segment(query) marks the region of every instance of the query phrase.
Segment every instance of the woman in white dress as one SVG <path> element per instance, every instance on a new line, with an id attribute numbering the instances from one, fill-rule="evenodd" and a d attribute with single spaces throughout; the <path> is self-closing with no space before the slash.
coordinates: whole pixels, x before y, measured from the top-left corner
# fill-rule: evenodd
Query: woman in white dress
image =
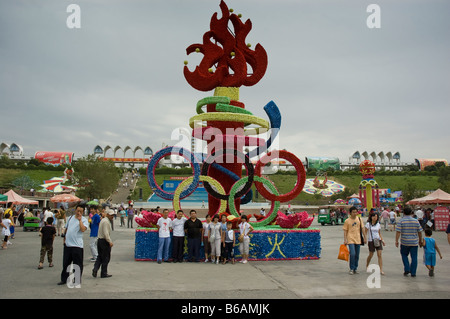
<path id="1" fill-rule="evenodd" d="M 211 245 L 211 256 L 212 262 L 218 264 L 221 253 L 222 232 L 222 228 L 220 223 L 219 222 L 219 215 L 215 214 L 217 215 L 214 215 L 213 220 L 210 225 L 209 237 L 209 241 Z M 214 258 L 215 255 L 215 260 Z"/>
<path id="2" fill-rule="evenodd" d="M 9 214 L 7 214 L 2 218 L 0 226 L 2 227 L 2 237 L 4 238 L 2 244 L 2 249 L 7 249 L 7 243 L 10 235 L 11 235 L 10 231 L 11 221 Z"/>

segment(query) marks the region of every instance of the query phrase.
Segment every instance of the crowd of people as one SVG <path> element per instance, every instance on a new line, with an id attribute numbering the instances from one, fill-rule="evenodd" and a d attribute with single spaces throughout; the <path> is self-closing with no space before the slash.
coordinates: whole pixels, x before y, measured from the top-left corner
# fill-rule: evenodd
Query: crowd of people
<path id="1" fill-rule="evenodd" d="M 344 238 L 344 245 L 348 246 L 349 258 L 349 274 L 353 275 L 358 273 L 358 266 L 361 246 L 367 244 L 369 252 L 366 262 L 366 268 L 368 267 L 373 256 L 376 251 L 380 270 L 380 274 L 384 275 L 383 267 L 382 252 L 385 243 L 381 232 L 382 228 L 380 221 L 382 219 L 384 226 L 384 230 L 395 231 L 395 246 L 400 249 L 400 253 L 404 269 L 404 276 L 408 276 L 415 277 L 418 263 L 418 247 L 424 248 L 424 263 L 429 271 L 429 276 L 434 276 L 437 254 L 442 260 L 442 255 L 436 242 L 432 236 L 434 228 L 434 219 L 431 211 L 427 216 L 419 207 L 415 212 L 409 207 L 405 207 L 400 211 L 385 209 L 379 214 L 375 208 L 370 212 L 365 225 L 361 218 L 360 213 L 356 207 L 349 208 L 349 216 L 345 221 L 343 226 Z M 450 223 L 446 231 L 450 245 Z"/>
<path id="2" fill-rule="evenodd" d="M 189 214 L 189 219 L 185 217 L 182 210 L 177 211 L 176 217 L 173 220 L 168 217 L 169 211 L 165 208 L 162 213 L 162 217 L 158 219 L 157 224 L 159 241 L 157 255 L 157 261 L 159 264 L 163 262 L 183 262 L 185 235 L 187 239 L 188 262 L 199 262 L 202 256 L 200 256 L 200 248 L 203 244 L 205 254 L 204 258 L 204 262 L 211 262 L 217 264 L 230 262 L 235 263 L 234 253 L 235 241 L 235 233 L 232 227 L 232 222 L 228 221 L 225 215 L 220 216 L 216 214 L 212 217 L 207 214 L 205 222 L 199 221 L 196 210 L 191 210 Z M 241 263 L 247 263 L 248 259 L 250 240 L 249 233 L 253 232 L 253 228 L 248 222 L 247 215 L 242 215 L 239 227 L 239 248 L 242 255 Z M 172 252 L 168 251 L 172 240 Z M 170 231 L 173 231 L 173 237 L 170 236 Z"/>
<path id="3" fill-rule="evenodd" d="M 63 267 L 59 284 L 65 284 L 69 275 L 67 268 L 72 264 L 78 266 L 82 275 L 84 252 L 83 234 L 89 230 L 89 247 L 91 255 L 90 261 L 94 263 L 91 276 L 96 277 L 100 270 L 100 278 L 112 277 L 107 271 L 113 245 L 110 232 L 115 229 L 113 219 L 120 217 L 120 227 L 125 227 L 125 218 L 128 228 L 133 228 L 133 219 L 142 212 L 133 208 L 133 203 L 129 202 L 126 208 L 123 204 L 117 209 L 112 209 L 107 206 L 97 205 L 86 206 L 76 205 L 74 213 L 69 216 L 67 211 L 62 207 L 53 210 L 47 207 L 41 210 L 31 211 L 25 208 L 19 213 L 14 203 L 8 203 L 6 209 L 0 208 L 2 236 L 2 249 L 7 249 L 14 235 L 15 226 L 24 226 L 19 217 L 21 213 L 25 217 L 39 217 L 39 231 L 41 238 L 40 256 L 37 269 L 42 269 L 46 255 L 50 267 L 53 267 L 53 243 L 57 235 L 61 236 L 64 242 L 63 259 Z M 373 209 L 368 215 L 365 224 L 361 218 L 361 212 L 355 207 L 351 207 L 343 226 L 344 242 L 349 252 L 349 274 L 357 274 L 361 247 L 367 245 L 369 253 L 366 260 L 366 269 L 376 253 L 380 272 L 384 276 L 382 253 L 385 244 L 382 231 L 395 231 L 395 246 L 399 249 L 404 268 L 404 276 L 416 277 L 418 262 L 418 248 L 424 248 L 424 263 L 428 270 L 430 276 L 434 276 L 437 256 L 442 257 L 441 252 L 433 237 L 434 223 L 433 213 L 430 208 L 423 211 L 419 208 L 414 211 L 409 207 L 396 210 L 387 208 L 380 211 Z M 248 263 L 250 235 L 253 229 L 246 216 L 242 214 L 237 233 L 232 228 L 232 223 L 223 215 L 207 215 L 204 223 L 199 219 L 195 210 L 189 211 L 189 219 L 181 209 L 176 214 L 176 218 L 172 219 L 168 217 L 169 211 L 165 208 L 157 223 L 158 237 L 157 263 L 168 262 L 184 262 L 185 242 L 187 242 L 187 262 L 210 262 L 216 264 L 235 263 L 234 249 L 237 235 L 242 258 L 239 262 Z M 450 245 L 450 224 L 446 231 Z M 205 256 L 200 256 L 200 248 L 203 244 Z M 158 206 L 151 211 L 159 212 Z"/>

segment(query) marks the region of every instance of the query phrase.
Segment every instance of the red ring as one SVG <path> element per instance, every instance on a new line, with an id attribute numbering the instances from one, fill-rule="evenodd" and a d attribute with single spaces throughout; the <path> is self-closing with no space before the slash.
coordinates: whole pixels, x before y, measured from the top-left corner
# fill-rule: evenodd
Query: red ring
<path id="1" fill-rule="evenodd" d="M 270 152 L 263 156 L 256 164 L 254 173 L 261 178 L 261 170 L 263 166 L 267 163 L 273 158 L 282 158 L 288 161 L 295 167 L 297 174 L 297 182 L 294 188 L 289 192 L 285 194 L 277 195 L 279 196 L 269 193 L 262 183 L 255 180 L 255 185 L 258 191 L 262 196 L 268 200 L 273 201 L 287 202 L 293 199 L 300 194 L 305 184 L 306 178 L 306 174 L 302 161 L 293 154 L 284 150 L 280 150 L 278 151 Z"/>

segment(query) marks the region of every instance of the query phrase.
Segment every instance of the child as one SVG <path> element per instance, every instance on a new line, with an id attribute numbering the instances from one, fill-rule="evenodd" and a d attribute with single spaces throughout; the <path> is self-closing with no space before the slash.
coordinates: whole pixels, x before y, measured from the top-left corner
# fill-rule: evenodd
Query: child
<path id="1" fill-rule="evenodd" d="M 223 264 L 227 264 L 227 260 L 231 259 L 233 264 L 235 263 L 234 256 L 235 237 L 235 233 L 232 229 L 232 222 L 228 221 L 226 225 L 227 225 L 227 229 L 224 233 L 224 241 L 223 245 L 224 249 Z"/>
<path id="2" fill-rule="evenodd" d="M 248 223 L 248 220 L 246 215 L 242 215 L 241 218 L 241 222 L 239 225 L 240 233 L 240 237 L 242 238 L 242 242 L 240 238 L 240 246 L 239 246 L 242 257 L 241 263 L 247 263 L 248 259 L 250 242 L 250 238 L 248 234 L 253 231 L 253 227 Z"/>
<path id="3" fill-rule="evenodd" d="M 10 215 L 9 213 L 5 213 L 0 225 L 1 225 L 2 229 L 2 235 L 4 238 L 3 242 L 2 243 L 2 249 L 7 249 L 7 245 L 10 234 L 11 236 L 10 228 L 11 222 Z"/>
<path id="4" fill-rule="evenodd" d="M 432 236 L 432 231 L 430 228 L 426 228 L 428 229 L 425 229 L 425 236 L 426 236 L 423 241 L 424 253 L 424 262 L 429 271 L 429 276 L 432 277 L 434 276 L 434 269 L 436 262 L 436 250 L 439 254 L 441 260 L 442 256 L 440 251 L 436 243 L 434 238 L 430 237 Z"/>
<path id="5" fill-rule="evenodd" d="M 211 217 L 208 213 L 206 216 L 206 220 L 203 224 L 202 234 L 203 242 L 205 257 L 205 262 L 208 262 L 208 257 L 211 252 L 211 246 L 208 239 L 209 237 L 209 229 L 211 222 Z"/>
<path id="6" fill-rule="evenodd" d="M 48 217 L 46 221 L 46 225 L 40 229 L 41 242 L 40 259 L 38 269 L 43 269 L 43 264 L 45 255 L 47 252 L 48 263 L 49 261 L 49 267 L 53 267 L 52 259 L 53 255 L 53 242 L 56 235 L 56 230 L 53 225 L 54 217 Z"/>

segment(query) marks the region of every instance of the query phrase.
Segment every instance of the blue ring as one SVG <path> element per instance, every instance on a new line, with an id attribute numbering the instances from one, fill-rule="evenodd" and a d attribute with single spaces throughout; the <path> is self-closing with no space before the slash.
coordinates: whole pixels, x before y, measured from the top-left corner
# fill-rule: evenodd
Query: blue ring
<path id="1" fill-rule="evenodd" d="M 271 101 L 264 106 L 264 110 L 269 118 L 271 130 L 269 139 L 266 142 L 266 146 L 259 146 L 246 154 L 251 158 L 260 155 L 267 151 L 270 147 L 273 141 L 276 137 L 281 126 L 281 114 L 278 107 L 273 100 Z"/>
<path id="2" fill-rule="evenodd" d="M 173 200 L 174 193 L 170 193 L 163 190 L 160 187 L 156 182 L 154 174 L 154 170 L 159 161 L 165 156 L 169 154 L 177 154 L 183 157 L 191 162 L 191 166 L 193 169 L 194 177 L 193 181 L 188 188 L 185 189 L 180 195 L 180 199 L 184 198 L 188 196 L 195 191 L 199 183 L 200 179 L 200 169 L 199 160 L 191 152 L 184 148 L 172 146 L 160 150 L 156 153 L 153 156 L 149 162 L 147 169 L 147 177 L 149 185 L 155 194 L 164 199 L 169 200 Z"/>

